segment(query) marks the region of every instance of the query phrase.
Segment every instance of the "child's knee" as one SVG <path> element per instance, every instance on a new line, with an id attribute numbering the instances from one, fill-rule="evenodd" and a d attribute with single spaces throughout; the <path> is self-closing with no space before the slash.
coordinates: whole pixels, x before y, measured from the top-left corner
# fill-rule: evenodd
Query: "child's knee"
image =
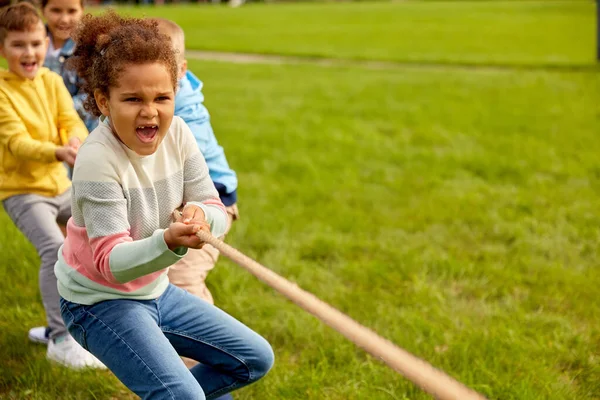
<path id="1" fill-rule="evenodd" d="M 259 380 L 267 374 L 274 364 L 274 353 L 271 345 L 264 339 L 258 343 L 261 344 L 255 348 L 255 359 L 253 363 L 252 363 L 250 380 L 253 381 Z"/>

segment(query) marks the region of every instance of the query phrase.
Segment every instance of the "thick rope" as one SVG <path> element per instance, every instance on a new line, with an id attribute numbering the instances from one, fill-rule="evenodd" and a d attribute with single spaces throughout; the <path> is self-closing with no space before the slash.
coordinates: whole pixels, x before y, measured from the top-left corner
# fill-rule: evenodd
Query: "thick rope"
<path id="1" fill-rule="evenodd" d="M 196 234 L 201 240 L 215 247 L 224 255 L 251 273 L 259 279 L 340 333 L 373 356 L 380 359 L 390 367 L 407 378 L 428 393 L 441 400 L 485 400 L 483 396 L 467 387 L 431 365 L 385 339 L 310 293 L 302 289 L 297 285 L 284 278 L 227 244 L 204 231 L 200 231 Z"/>

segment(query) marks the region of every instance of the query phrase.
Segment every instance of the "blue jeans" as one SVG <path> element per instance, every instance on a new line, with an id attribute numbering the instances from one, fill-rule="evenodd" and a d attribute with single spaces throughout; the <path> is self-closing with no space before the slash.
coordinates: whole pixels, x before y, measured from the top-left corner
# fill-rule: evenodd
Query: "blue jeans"
<path id="1" fill-rule="evenodd" d="M 273 365 L 274 357 L 271 347 L 265 339 L 223 311 L 171 284 L 158 299 L 145 301 L 126 299 L 109 300 L 90 305 L 73 303 L 61 298 L 61 314 L 70 333 L 81 345 L 99 359 L 131 390 L 143 399 L 174 399 L 178 400 L 199 399 L 214 399 L 231 391 L 253 383 L 265 375 Z M 179 356 L 183 356 L 196 360 L 199 364 L 188 370 Z"/>

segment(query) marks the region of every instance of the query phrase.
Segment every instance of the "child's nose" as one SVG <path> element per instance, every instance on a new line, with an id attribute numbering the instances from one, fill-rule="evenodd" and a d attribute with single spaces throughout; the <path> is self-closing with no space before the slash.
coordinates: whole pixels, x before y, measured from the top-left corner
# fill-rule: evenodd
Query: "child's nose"
<path id="1" fill-rule="evenodd" d="M 150 105 L 146 104 L 147 105 L 143 105 L 141 110 L 140 115 L 146 118 L 152 118 L 156 116 L 158 114 L 156 108 Z"/>

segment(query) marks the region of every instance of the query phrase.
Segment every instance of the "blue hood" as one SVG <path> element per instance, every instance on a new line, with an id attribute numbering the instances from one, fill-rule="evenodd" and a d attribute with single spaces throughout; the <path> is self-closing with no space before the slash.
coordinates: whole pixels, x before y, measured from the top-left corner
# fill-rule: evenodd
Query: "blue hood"
<path id="1" fill-rule="evenodd" d="M 202 92 L 203 84 L 192 72 L 187 71 L 185 76 L 178 82 L 178 89 L 175 100 L 175 114 L 186 120 L 187 117 L 197 123 L 202 123 L 208 121 L 210 118 L 209 112 L 203 104 L 204 100 L 204 96 Z"/>
<path id="2" fill-rule="evenodd" d="M 197 144 L 205 159 L 208 167 L 210 176 L 214 183 L 224 204 L 228 206 L 234 204 L 237 200 L 237 175 L 229 166 L 223 149 L 218 143 L 210 123 L 210 114 L 203 104 L 204 98 L 202 91 L 203 84 L 192 72 L 187 71 L 184 77 L 179 81 L 177 93 L 175 99 L 175 114 L 183 119 L 191 130 L 196 140 Z"/>

